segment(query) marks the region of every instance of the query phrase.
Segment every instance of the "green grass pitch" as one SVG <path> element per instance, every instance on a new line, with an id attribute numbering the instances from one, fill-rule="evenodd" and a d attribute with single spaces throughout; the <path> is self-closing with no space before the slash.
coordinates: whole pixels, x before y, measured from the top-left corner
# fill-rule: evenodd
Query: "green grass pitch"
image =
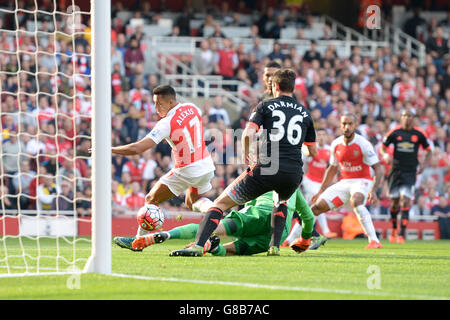
<path id="1" fill-rule="evenodd" d="M 320 249 L 298 254 L 288 248 L 282 248 L 280 257 L 268 257 L 264 254 L 247 257 L 242 256 L 216 257 L 209 255 L 200 258 L 168 257 L 169 252 L 184 246 L 188 241 L 175 240 L 152 246 L 141 252 L 132 252 L 112 244 L 112 275 L 87 274 L 75 275 L 46 275 L 19 277 L 0 277 L 0 299 L 106 299 L 193 300 L 216 299 L 250 300 L 345 299 L 450 299 L 450 241 L 410 241 L 402 245 L 383 242 L 384 248 L 380 250 L 365 250 L 366 239 L 347 240 L 333 239 Z M 0 275 L 6 272 L 4 260 L 6 247 L 9 255 L 20 255 L 10 259 L 11 272 L 24 271 L 16 267 L 27 263 L 30 268 L 36 266 L 37 261 L 32 257 L 39 251 L 44 255 L 56 252 L 56 240 L 43 239 L 38 243 L 23 238 L 23 245 L 26 249 L 27 256 L 23 258 L 20 244 L 17 239 L 7 239 L 6 244 L 0 240 Z M 86 241 L 77 243 L 76 251 L 64 241 L 59 240 L 58 244 L 60 255 L 58 262 L 61 270 L 68 268 L 65 259 L 88 257 L 91 246 Z M 41 258 L 39 267 L 43 270 L 54 267 L 57 260 L 50 258 Z M 80 261 L 78 265 L 81 269 L 85 261 Z"/>

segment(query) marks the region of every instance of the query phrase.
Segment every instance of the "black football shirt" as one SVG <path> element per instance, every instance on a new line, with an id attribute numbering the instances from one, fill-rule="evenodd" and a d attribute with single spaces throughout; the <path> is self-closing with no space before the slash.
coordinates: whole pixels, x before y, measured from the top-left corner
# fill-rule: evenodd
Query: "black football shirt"
<path id="1" fill-rule="evenodd" d="M 389 132 L 385 137 L 383 141 L 384 146 L 387 147 L 391 144 L 394 144 L 394 149 L 392 170 L 397 170 L 407 172 L 414 172 L 417 170 L 418 160 L 418 152 L 420 145 L 425 149 L 429 149 L 430 145 L 424 133 L 418 128 L 414 127 L 410 130 L 405 130 L 400 125 Z"/>
<path id="2" fill-rule="evenodd" d="M 266 148 L 266 152 L 262 152 L 258 155 L 259 163 L 264 164 L 272 164 L 277 161 L 279 171 L 284 172 L 298 171 L 302 173 L 302 159 L 301 148 L 303 143 L 310 144 L 315 143 L 316 139 L 314 124 L 309 111 L 292 97 L 286 96 L 280 96 L 280 97 L 267 100 L 262 102 L 256 107 L 254 112 L 250 115 L 249 122 L 253 123 L 259 128 L 263 127 L 262 138 Z"/>

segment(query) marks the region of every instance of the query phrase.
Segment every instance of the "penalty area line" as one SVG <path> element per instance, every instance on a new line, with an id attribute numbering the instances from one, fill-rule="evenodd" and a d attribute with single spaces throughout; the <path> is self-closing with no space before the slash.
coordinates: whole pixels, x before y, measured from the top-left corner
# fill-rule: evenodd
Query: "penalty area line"
<path id="1" fill-rule="evenodd" d="M 450 297 L 448 297 L 407 294 L 372 291 L 357 291 L 341 289 L 311 288 L 294 286 L 292 287 L 286 286 L 266 285 L 254 283 L 219 281 L 214 281 L 190 279 L 155 277 L 111 273 L 109 276 L 142 280 L 155 281 L 162 281 L 171 282 L 214 285 L 234 286 L 241 287 L 260 289 L 276 290 L 309 292 L 322 293 L 328 293 L 350 295 L 364 295 L 384 297 L 397 297 L 414 299 L 449 300 Z"/>

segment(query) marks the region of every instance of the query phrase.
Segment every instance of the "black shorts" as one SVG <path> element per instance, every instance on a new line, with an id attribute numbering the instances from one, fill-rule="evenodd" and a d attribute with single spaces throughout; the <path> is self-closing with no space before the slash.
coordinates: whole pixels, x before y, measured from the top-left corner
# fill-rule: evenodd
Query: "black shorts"
<path id="1" fill-rule="evenodd" d="M 301 169 L 296 172 L 281 172 L 271 175 L 260 174 L 262 169 L 261 165 L 254 165 L 242 173 L 227 189 L 228 196 L 237 204 L 243 204 L 258 197 L 263 194 L 270 191 L 274 191 L 278 193 L 280 201 L 284 201 L 289 199 L 299 186 L 302 180 L 303 174 Z"/>
<path id="2" fill-rule="evenodd" d="M 416 181 L 416 172 L 412 172 L 410 171 L 406 172 L 399 170 L 391 170 L 388 176 L 388 181 L 389 193 L 391 198 L 398 198 L 403 195 L 407 196 L 408 198 L 412 198 L 414 195 L 414 188 Z"/>
<path id="3" fill-rule="evenodd" d="M 406 172 L 399 170 L 391 170 L 391 171 L 388 176 L 388 185 L 390 190 L 395 188 L 399 188 L 401 186 L 414 186 L 416 182 L 416 172 Z"/>

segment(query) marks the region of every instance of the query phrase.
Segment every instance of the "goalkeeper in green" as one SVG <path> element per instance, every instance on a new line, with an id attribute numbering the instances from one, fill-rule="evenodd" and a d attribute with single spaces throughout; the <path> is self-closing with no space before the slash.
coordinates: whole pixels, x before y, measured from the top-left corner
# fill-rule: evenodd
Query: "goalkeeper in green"
<path id="1" fill-rule="evenodd" d="M 233 255 L 251 255 L 266 252 L 269 248 L 271 237 L 271 217 L 273 209 L 273 200 L 272 191 L 266 193 L 251 201 L 245 204 L 244 208 L 238 211 L 232 210 L 219 224 L 204 251 L 218 256 Z M 309 246 L 313 229 L 314 221 L 314 215 L 301 192 L 298 189 L 290 198 L 287 203 L 287 211 L 286 224 L 283 231 L 282 242 L 289 234 L 293 219 L 301 219 L 302 225 L 302 232 L 301 237 L 296 240 L 291 244 L 291 248 L 300 253 L 307 250 Z M 197 224 L 188 224 L 163 232 L 158 232 L 138 237 L 115 237 L 114 242 L 121 247 L 136 251 L 141 251 L 145 248 L 151 245 L 161 243 L 170 239 L 191 239 L 195 238 L 199 225 Z M 236 238 L 235 241 L 221 245 L 219 236 L 227 236 Z"/>

